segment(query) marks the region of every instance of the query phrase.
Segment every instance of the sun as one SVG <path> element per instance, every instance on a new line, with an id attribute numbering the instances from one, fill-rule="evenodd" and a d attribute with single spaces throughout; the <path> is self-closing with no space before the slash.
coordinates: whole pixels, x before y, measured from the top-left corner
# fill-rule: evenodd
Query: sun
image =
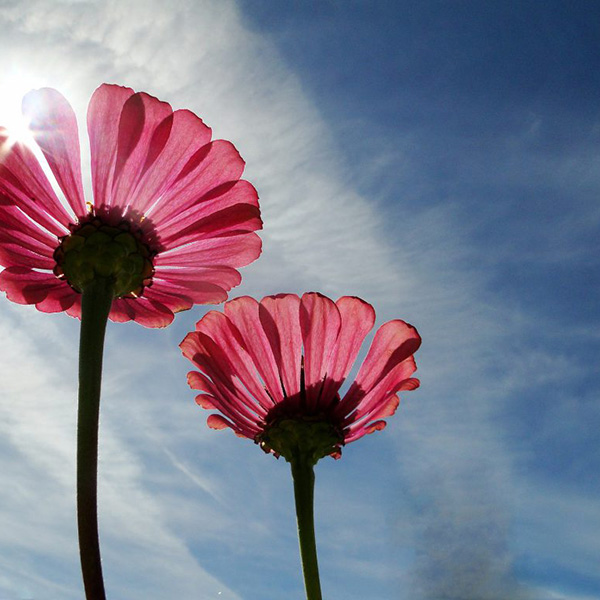
<path id="1" fill-rule="evenodd" d="M 0 151 L 0 155 L 6 151 L 17 142 L 23 143 L 33 148 L 37 148 L 29 124 L 29 120 L 21 113 L 21 105 L 22 99 L 26 93 L 33 89 L 41 87 L 39 79 L 21 72 L 13 70 L 0 77 L 0 128 L 4 129 L 7 135 Z"/>

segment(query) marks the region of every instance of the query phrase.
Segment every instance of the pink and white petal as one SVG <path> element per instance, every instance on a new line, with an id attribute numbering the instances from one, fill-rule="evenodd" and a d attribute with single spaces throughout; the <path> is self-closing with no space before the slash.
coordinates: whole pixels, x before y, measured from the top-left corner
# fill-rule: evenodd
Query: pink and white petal
<path id="1" fill-rule="evenodd" d="M 61 287 L 65 284 L 56 278 L 55 274 L 36 271 L 23 267 L 9 267 L 0 272 L 0 290 L 5 292 L 9 300 L 19 304 L 36 304 L 42 302 L 48 295 L 53 288 Z"/>
<path id="2" fill-rule="evenodd" d="M 192 204 L 207 193 L 225 183 L 238 180 L 243 172 L 245 164 L 235 147 L 230 142 L 223 140 L 216 140 L 207 144 L 198 150 L 181 172 L 171 188 L 164 193 L 161 200 L 149 214 L 157 228 L 161 228 L 166 220 L 179 215 Z"/>
<path id="3" fill-rule="evenodd" d="M 75 114 L 70 104 L 58 91 L 50 88 L 42 88 L 28 93 L 23 99 L 23 112 L 30 120 L 30 128 L 34 138 L 42 151 L 57 182 L 63 192 L 68 203 L 77 217 L 82 217 L 87 213 L 84 197 L 81 172 L 81 162 L 78 127 Z"/>
<path id="4" fill-rule="evenodd" d="M 242 336 L 235 326 L 224 313 L 210 310 L 197 325 L 196 330 L 209 336 L 224 353 L 229 362 L 228 368 L 242 383 L 252 396 L 265 411 L 257 411 L 260 417 L 265 417 L 268 410 L 273 407 L 273 402 L 265 391 L 263 383 L 258 377 L 257 366 L 244 347 L 244 341 Z"/>
<path id="5" fill-rule="evenodd" d="M 199 266 L 203 267 L 212 265 L 236 267 L 246 266 L 252 262 L 260 255 L 262 242 L 260 238 L 254 233 L 244 233 L 235 235 L 200 240 L 178 248 L 159 253 L 155 260 L 155 266 L 192 267 Z"/>
<path id="6" fill-rule="evenodd" d="M 335 303 L 327 297 L 317 293 L 307 293 L 302 296 L 299 311 L 299 319 L 302 335 L 304 350 L 304 372 L 307 408 L 310 414 L 316 411 L 321 395 L 321 391 L 325 378 L 330 359 L 340 331 L 341 319 L 339 311 Z"/>
<path id="7" fill-rule="evenodd" d="M 66 282 L 58 282 L 62 285 L 49 289 L 47 297 L 43 300 L 35 305 L 40 312 L 51 313 L 64 312 L 71 308 L 80 295 L 72 289 Z"/>
<path id="8" fill-rule="evenodd" d="M 300 299 L 296 294 L 281 294 L 274 296 L 267 296 L 261 300 L 259 310 L 259 318 L 272 350 L 273 356 L 277 365 L 285 396 L 290 397 L 299 395 L 300 391 L 301 366 L 302 360 L 302 336 L 299 319 Z"/>
<path id="9" fill-rule="evenodd" d="M 276 404 L 283 400 L 283 392 L 277 364 L 270 344 L 259 317 L 259 303 L 251 297 L 243 296 L 227 302 L 224 306 L 224 313 L 235 326 L 239 332 L 243 341 L 244 347 L 250 356 L 270 396 Z"/>
<path id="10" fill-rule="evenodd" d="M 356 297 L 345 296 L 338 299 L 336 303 L 341 317 L 341 324 L 338 338 L 327 368 L 327 377 L 323 389 L 322 398 L 335 400 L 336 394 L 344 382 L 354 363 L 365 338 L 372 328 L 375 322 L 375 311 L 371 305 Z"/>
<path id="11" fill-rule="evenodd" d="M 113 181 L 117 150 L 117 143 L 119 131 L 120 116 L 125 102 L 135 93 L 132 89 L 116 85 L 102 84 L 93 94 L 88 107 L 87 122 L 90 141 L 92 181 L 94 197 L 94 205 L 98 207 L 111 206 Z"/>
<path id="12" fill-rule="evenodd" d="M 158 126 L 171 116 L 173 111 L 169 104 L 145 93 L 141 92 L 134 94 L 127 99 L 123 106 L 120 118 L 117 141 L 115 166 L 112 193 L 112 206 L 127 207 L 135 197 L 133 192 L 149 167 L 148 160 L 154 158 L 161 153 L 168 139 L 168 131 Z M 158 128 L 158 135 L 154 135 Z"/>
<path id="13" fill-rule="evenodd" d="M 180 172 L 197 150 L 209 142 L 211 138 L 211 129 L 204 124 L 202 120 L 193 113 L 187 110 L 177 110 L 161 122 L 154 132 L 150 142 L 145 164 L 143 170 L 144 175 L 140 180 L 133 193 L 132 208 L 144 214 L 162 193 L 170 188 Z"/>
<path id="14" fill-rule="evenodd" d="M 183 211 L 165 218 L 160 227 L 161 235 L 161 241 L 166 247 L 170 247 L 171 242 L 178 240 L 180 231 L 201 220 L 213 214 L 240 204 L 247 204 L 258 208 L 258 192 L 247 180 L 229 181 L 217 187 L 195 201 Z"/>
<path id="15" fill-rule="evenodd" d="M 68 234 L 68 226 L 73 220 L 58 199 L 39 163 L 31 150 L 27 145 L 17 141 L 14 145 L 8 144 L 8 136 L 5 129 L 0 128 L 0 155 L 2 159 L 0 163 L 0 192 L 36 223 L 50 232 L 58 236 Z M 7 202 L 5 197 L 2 203 Z"/>

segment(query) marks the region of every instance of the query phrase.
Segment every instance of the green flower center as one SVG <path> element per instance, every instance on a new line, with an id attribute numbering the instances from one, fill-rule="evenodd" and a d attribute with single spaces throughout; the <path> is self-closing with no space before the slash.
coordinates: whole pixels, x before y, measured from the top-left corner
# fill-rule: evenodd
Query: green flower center
<path id="1" fill-rule="evenodd" d="M 326 456 L 339 453 L 340 447 L 343 443 L 343 435 L 332 424 L 325 420 L 319 419 L 312 420 L 307 418 L 300 419 L 296 418 L 284 418 L 266 427 L 264 432 L 260 435 L 257 441 L 266 452 L 272 451 L 282 456 L 289 462 L 300 457 L 313 465 Z"/>
<path id="2" fill-rule="evenodd" d="M 53 252 L 56 265 L 54 272 L 59 278 L 64 279 L 77 291 L 82 292 L 95 278 L 103 278 L 112 280 L 114 287 L 114 297 L 139 297 L 145 287 L 151 284 L 154 271 L 152 259 L 154 254 L 141 238 L 141 234 L 132 232 L 128 223 L 124 221 L 117 226 L 106 225 L 99 218 L 95 217 L 90 220 L 74 228 L 71 234 L 61 238 L 59 247 Z"/>

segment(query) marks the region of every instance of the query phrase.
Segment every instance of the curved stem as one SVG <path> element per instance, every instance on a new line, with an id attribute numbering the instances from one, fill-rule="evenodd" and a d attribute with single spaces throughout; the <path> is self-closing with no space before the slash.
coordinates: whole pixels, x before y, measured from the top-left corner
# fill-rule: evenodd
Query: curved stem
<path id="1" fill-rule="evenodd" d="M 293 480 L 300 550 L 307 600 L 322 600 L 319 575 L 314 526 L 314 474 L 313 465 L 305 456 L 299 455 L 290 461 Z"/>
<path id="2" fill-rule="evenodd" d="M 98 452 L 98 426 L 103 350 L 106 325 L 113 298 L 113 286 L 108 280 L 97 278 L 82 292 L 81 330 L 80 341 L 77 443 L 77 512 L 80 555 L 84 587 L 87 600 L 105 600 L 105 595 L 99 546 L 97 516 L 97 474 Z"/>

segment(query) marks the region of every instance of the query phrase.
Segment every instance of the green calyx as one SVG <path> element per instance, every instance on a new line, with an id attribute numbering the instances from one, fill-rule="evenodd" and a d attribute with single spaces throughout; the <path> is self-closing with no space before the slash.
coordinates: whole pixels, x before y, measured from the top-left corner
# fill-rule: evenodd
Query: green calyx
<path id="1" fill-rule="evenodd" d="M 76 291 L 81 292 L 96 278 L 103 278 L 112 280 L 114 288 L 114 297 L 136 297 L 141 295 L 143 288 L 151 283 L 154 270 L 152 259 L 153 255 L 148 246 L 141 241 L 140 236 L 131 232 L 126 221 L 119 226 L 106 225 L 97 217 L 77 227 L 70 235 L 64 237 L 54 254 L 56 265 L 54 272 L 59 278 L 64 278 Z"/>
<path id="2" fill-rule="evenodd" d="M 326 456 L 338 454 L 343 443 L 343 436 L 330 422 L 323 420 L 316 420 L 285 418 L 267 427 L 258 440 L 261 447 L 267 452 L 272 451 L 282 456 L 290 463 L 300 459 L 314 466 L 320 459 Z"/>

